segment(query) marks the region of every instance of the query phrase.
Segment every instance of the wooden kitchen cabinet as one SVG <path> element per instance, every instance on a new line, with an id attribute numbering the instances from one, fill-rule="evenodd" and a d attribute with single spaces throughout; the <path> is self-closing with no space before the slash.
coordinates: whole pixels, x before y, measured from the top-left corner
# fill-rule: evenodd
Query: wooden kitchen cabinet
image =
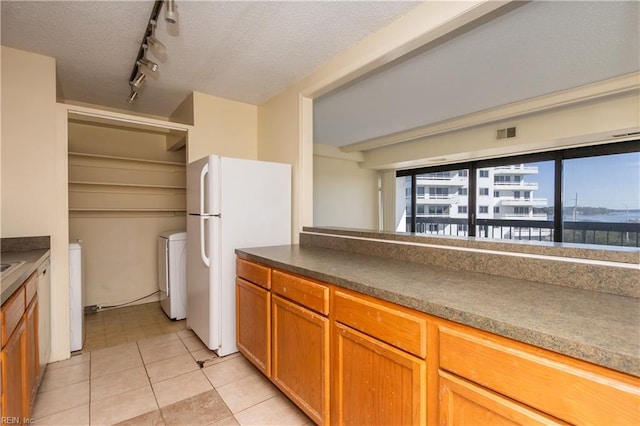
<path id="1" fill-rule="evenodd" d="M 332 370 L 333 374 L 332 419 L 335 424 L 346 425 L 425 425 L 427 415 L 426 318 L 388 303 L 377 302 L 370 298 L 360 297 L 353 293 L 335 291 L 332 308 L 334 312 Z"/>
<path id="2" fill-rule="evenodd" d="M 8 339 L 2 350 L 2 417 L 7 418 L 24 417 L 28 416 L 28 402 L 23 391 L 25 387 L 25 375 L 26 359 L 25 354 L 26 346 L 25 323 L 23 318 L 17 325 Z"/>
<path id="3" fill-rule="evenodd" d="M 30 402 L 34 401 L 40 374 L 39 355 L 39 349 L 38 344 L 39 340 L 38 329 L 38 299 L 36 295 L 32 300 L 25 314 L 25 337 L 26 341 L 25 364 L 25 375 L 26 379 L 24 391 L 26 400 Z"/>
<path id="4" fill-rule="evenodd" d="M 236 292 L 237 344 L 239 351 L 263 373 L 269 378 L 271 374 L 271 300 L 269 291 L 241 278 L 236 278 Z"/>
<path id="5" fill-rule="evenodd" d="M 523 405 L 529 409 L 549 416 L 549 422 L 562 421 L 573 424 L 592 424 L 597 425 L 612 424 L 637 424 L 640 419 L 640 381 L 636 378 L 542 349 L 458 324 L 447 323 L 439 326 L 439 348 L 440 388 L 447 387 L 451 377 L 463 378 L 466 383 L 474 383 L 476 387 Z M 450 418 L 451 405 L 442 404 L 440 408 L 440 420 Z M 495 405 L 494 401 L 483 407 L 492 412 Z M 473 421 L 455 423 L 458 424 L 478 424 Z M 443 374 L 443 370 L 452 375 Z M 521 424 L 529 422 L 515 422 Z"/>
<path id="6" fill-rule="evenodd" d="M 378 340 L 338 323 L 334 323 L 334 356 L 332 362 L 333 373 L 332 418 L 335 424 L 344 425 L 424 425 L 426 421 L 426 365 L 425 361 L 408 354 Z"/>
<path id="7" fill-rule="evenodd" d="M 453 375 L 440 370 L 439 379 L 439 397 L 440 401 L 439 422 L 440 426 L 469 425 L 485 425 L 500 426 L 523 425 L 553 425 L 566 424 L 515 402 L 501 395 L 483 388 Z"/>
<path id="8" fill-rule="evenodd" d="M 1 397 L 3 418 L 29 418 L 40 380 L 38 317 L 38 280 L 37 273 L 33 273 L 3 305 L 0 313 L 2 333 L 1 372 L 2 392 Z"/>
<path id="9" fill-rule="evenodd" d="M 328 312 L 329 290 L 327 286 L 274 270 L 272 276 L 272 381 L 318 425 L 328 425 L 330 420 L 329 350 L 330 332 L 329 319 L 325 316 Z M 292 301 L 287 300 L 283 297 L 290 297 Z"/>

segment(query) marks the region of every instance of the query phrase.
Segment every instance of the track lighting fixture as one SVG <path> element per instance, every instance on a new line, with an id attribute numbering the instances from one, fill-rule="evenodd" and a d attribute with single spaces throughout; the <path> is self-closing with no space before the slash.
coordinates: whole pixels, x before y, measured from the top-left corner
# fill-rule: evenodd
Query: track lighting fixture
<path id="1" fill-rule="evenodd" d="M 166 54 L 166 46 L 161 42 L 153 35 L 146 38 L 146 43 L 144 47 L 149 49 L 153 54 L 157 58 L 162 62 Z"/>
<path id="2" fill-rule="evenodd" d="M 138 51 L 138 55 L 131 71 L 131 75 L 129 78 L 129 84 L 131 91 L 127 100 L 130 104 L 134 103 L 139 95 L 139 91 L 142 87 L 147 76 L 145 73 L 158 72 L 158 64 L 148 59 L 146 56 L 147 49 L 150 49 L 159 60 L 163 61 L 166 50 L 165 45 L 158 40 L 155 35 L 155 31 L 158 15 L 165 0 L 156 0 L 151 11 L 151 15 L 140 44 Z M 175 3 L 172 7 L 175 16 Z"/>
<path id="3" fill-rule="evenodd" d="M 132 89 L 128 98 L 128 103 L 133 104 L 137 98 L 138 96 L 138 91 Z"/>
<path id="4" fill-rule="evenodd" d="M 157 60 L 163 63 L 166 58 L 166 46 L 156 38 L 155 32 L 158 16 L 163 5 L 166 3 L 165 14 L 165 20 L 169 23 L 174 25 L 177 21 L 177 8 L 174 0 L 155 0 L 154 4 L 131 74 L 129 79 L 130 89 L 130 94 L 128 98 L 128 103 L 134 103 L 139 95 L 139 91 L 142 87 L 148 74 L 158 72 L 159 65 L 146 57 L 147 50 L 151 51 Z"/>
<path id="5" fill-rule="evenodd" d="M 176 24 L 177 22 L 177 8 L 174 0 L 165 0 L 166 5 L 165 10 L 165 21 L 170 24 Z"/>
<path id="6" fill-rule="evenodd" d="M 136 62 L 138 66 L 146 67 L 147 68 L 153 72 L 157 72 L 158 68 L 158 64 L 150 60 L 145 57 L 143 57 Z"/>
<path id="7" fill-rule="evenodd" d="M 142 72 L 138 72 L 138 73 L 134 79 L 130 81 L 130 85 L 137 90 L 141 89 L 143 85 L 146 78 L 146 75 Z"/>

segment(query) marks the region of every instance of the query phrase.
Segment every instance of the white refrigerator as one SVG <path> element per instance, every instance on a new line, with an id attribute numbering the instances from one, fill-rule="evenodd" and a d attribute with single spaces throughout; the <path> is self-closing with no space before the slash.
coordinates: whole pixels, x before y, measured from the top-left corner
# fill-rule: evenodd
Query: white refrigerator
<path id="1" fill-rule="evenodd" d="M 208 348 L 223 356 L 236 352 L 235 248 L 291 244 L 291 166 L 284 164 L 222 157 L 212 155 L 188 164 L 187 170 L 187 327 L 192 329 Z"/>

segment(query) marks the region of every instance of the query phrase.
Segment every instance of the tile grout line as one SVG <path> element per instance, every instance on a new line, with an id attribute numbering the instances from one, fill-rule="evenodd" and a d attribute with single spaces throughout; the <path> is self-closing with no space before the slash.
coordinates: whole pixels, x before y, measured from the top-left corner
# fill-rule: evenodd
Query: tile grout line
<path id="1" fill-rule="evenodd" d="M 158 399 L 156 393 L 150 380 L 149 372 L 148 372 L 147 368 L 147 364 L 146 364 L 142 355 L 138 341 L 136 341 L 136 346 L 138 349 L 139 354 L 141 358 L 145 372 L 147 376 L 147 379 L 149 383 L 149 388 L 150 386 L 155 401 L 158 408 L 159 413 L 163 423 L 166 424 L 162 410 L 162 408 L 160 407 Z"/>

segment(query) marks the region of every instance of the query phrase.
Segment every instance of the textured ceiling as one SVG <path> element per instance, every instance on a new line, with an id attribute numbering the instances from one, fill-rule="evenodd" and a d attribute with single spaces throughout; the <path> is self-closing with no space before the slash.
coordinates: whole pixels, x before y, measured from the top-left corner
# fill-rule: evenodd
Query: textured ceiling
<path id="1" fill-rule="evenodd" d="M 539 2 L 535 0 L 443 44 L 315 100 L 314 105 L 314 142 L 338 146 L 343 146 L 373 138 L 427 125 L 466 114 L 606 79 L 640 70 L 640 1 L 582 2 L 567 1 Z"/>
<path id="2" fill-rule="evenodd" d="M 56 58 L 60 96 L 66 99 L 163 116 L 168 116 L 192 90 L 253 104 L 260 104 L 365 37 L 419 4 L 415 2 L 391 1 L 195 1 L 177 0 L 179 25 L 168 28 L 161 18 L 155 35 L 167 46 L 166 60 L 162 62 L 156 79 L 148 79 L 138 101 L 132 106 L 126 102 L 129 92 L 128 80 L 153 6 L 153 1 L 1 1 L 1 40 L 4 45 Z"/>

